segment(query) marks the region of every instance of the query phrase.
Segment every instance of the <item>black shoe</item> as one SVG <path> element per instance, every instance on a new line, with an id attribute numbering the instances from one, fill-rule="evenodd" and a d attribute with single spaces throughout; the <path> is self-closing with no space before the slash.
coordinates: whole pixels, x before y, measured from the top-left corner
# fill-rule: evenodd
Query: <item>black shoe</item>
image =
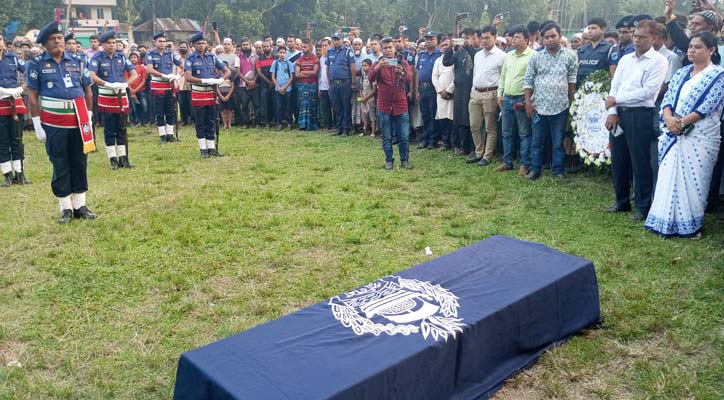
<path id="1" fill-rule="evenodd" d="M 341 130 L 337 130 L 335 134 L 337 136 L 343 136 L 343 131 Z"/>
<path id="2" fill-rule="evenodd" d="M 469 157 L 468 158 L 466 161 L 467 164 L 470 164 L 477 163 L 483 159 L 482 157 L 478 157 L 474 155 Z"/>
<path id="3" fill-rule="evenodd" d="M 630 204 L 626 206 L 627 205 L 622 205 L 614 204 L 614 205 L 604 210 L 608 213 L 631 212 L 631 208 Z"/>
<path id="4" fill-rule="evenodd" d="M 166 135 L 167 139 L 167 142 L 171 143 L 172 142 L 176 142 L 178 141 L 174 135 Z"/>
<path id="5" fill-rule="evenodd" d="M 164 144 L 168 143 L 168 141 L 167 136 L 169 135 L 163 135 L 158 137 L 160 137 L 160 144 Z"/>
<path id="6" fill-rule="evenodd" d="M 202 159 L 208 159 L 209 157 L 209 153 L 207 149 L 200 149 L 200 155 Z"/>
<path id="7" fill-rule="evenodd" d="M 13 181 L 13 176 L 12 172 L 9 172 L 4 174 L 4 179 L 1 185 L 0 186 L 4 187 L 8 187 L 12 185 Z"/>
<path id="8" fill-rule="evenodd" d="M 128 156 L 122 156 L 120 157 L 119 158 L 119 165 L 117 165 L 121 168 L 129 168 L 129 169 L 134 167 L 130 162 L 128 158 Z"/>
<path id="9" fill-rule="evenodd" d="M 95 219 L 97 216 L 85 206 L 82 206 L 78 209 L 74 209 L 73 212 L 73 217 L 79 219 Z"/>
<path id="10" fill-rule="evenodd" d="M 393 168 L 393 162 L 391 161 L 387 162 L 386 161 L 385 169 L 388 170 L 392 170 Z"/>
<path id="11" fill-rule="evenodd" d="M 632 221 L 642 221 L 646 219 L 646 214 L 640 212 L 640 211 L 637 210 L 633 212 L 630 217 Z"/>
<path id="12" fill-rule="evenodd" d="M 410 165 L 408 161 L 402 161 L 401 163 L 401 167 L 408 170 L 412 168 Z"/>
<path id="13" fill-rule="evenodd" d="M 343 132 L 342 136 L 346 137 L 350 136 L 350 131 L 347 130 L 343 131 Z"/>
<path id="14" fill-rule="evenodd" d="M 482 166 L 487 166 L 491 163 L 486 159 L 484 158 L 481 158 L 477 163 L 477 165 Z"/>
<path id="15" fill-rule="evenodd" d="M 216 157 L 224 157 L 224 155 L 222 153 L 218 152 L 218 150 L 214 148 L 215 149 L 208 149 L 208 155 Z"/>
<path id="16" fill-rule="evenodd" d="M 276 130 L 278 131 L 282 131 L 283 129 L 283 125 L 279 124 L 278 126 L 277 124 Z"/>
<path id="17" fill-rule="evenodd" d="M 73 211 L 69 209 L 64 209 L 66 210 L 62 210 L 61 215 L 59 219 L 59 223 L 62 224 L 66 224 L 70 222 L 72 220 L 73 216 Z"/>
<path id="18" fill-rule="evenodd" d="M 15 172 L 15 176 L 14 181 L 15 184 L 25 185 L 30 184 L 33 182 L 25 177 L 23 172 Z"/>
<path id="19" fill-rule="evenodd" d="M 584 170 L 584 164 L 581 163 L 572 167 L 568 168 L 565 169 L 565 172 L 569 174 L 576 174 Z"/>
<path id="20" fill-rule="evenodd" d="M 560 174 L 560 173 L 558 174 L 553 174 L 553 177 L 559 179 L 557 180 L 561 181 L 561 182 L 566 180 L 566 178 L 564 174 Z"/>
<path id="21" fill-rule="evenodd" d="M 437 147 L 433 144 L 430 144 L 425 147 L 426 150 L 433 150 Z"/>
<path id="22" fill-rule="evenodd" d="M 110 168 L 113 170 L 117 170 L 119 167 L 118 158 L 114 157 L 111 157 L 109 160 L 110 164 Z"/>
<path id="23" fill-rule="evenodd" d="M 531 181 L 533 181 L 538 179 L 541 177 L 541 173 L 542 172 L 538 171 L 531 170 L 525 177 Z"/>

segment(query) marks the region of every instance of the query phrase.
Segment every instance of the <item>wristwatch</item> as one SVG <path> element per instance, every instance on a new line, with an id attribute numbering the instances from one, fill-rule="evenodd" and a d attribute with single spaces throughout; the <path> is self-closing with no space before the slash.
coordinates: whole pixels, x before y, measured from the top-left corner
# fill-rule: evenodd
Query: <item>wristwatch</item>
<path id="1" fill-rule="evenodd" d="M 683 120 L 683 119 L 680 119 L 678 122 L 679 127 L 683 129 L 683 127 L 684 129 L 686 125 Z"/>

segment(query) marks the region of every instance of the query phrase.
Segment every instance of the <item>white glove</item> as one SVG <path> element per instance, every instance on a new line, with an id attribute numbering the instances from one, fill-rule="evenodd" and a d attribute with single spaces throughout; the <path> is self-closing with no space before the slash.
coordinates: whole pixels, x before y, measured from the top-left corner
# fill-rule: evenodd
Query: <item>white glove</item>
<path id="1" fill-rule="evenodd" d="M 12 89 L 0 88 L 0 98 L 10 97 Z"/>
<path id="2" fill-rule="evenodd" d="M 171 74 L 162 74 L 162 78 L 163 78 L 170 81 L 178 80 L 180 77 L 179 75 Z"/>
<path id="3" fill-rule="evenodd" d="M 23 95 L 24 89 L 21 87 L 16 87 L 18 88 L 10 89 L 10 91 L 13 97 L 17 98 Z"/>
<path id="4" fill-rule="evenodd" d="M 212 85 L 218 85 L 222 83 L 223 83 L 224 80 L 220 78 L 207 78 L 201 80 L 203 84 Z"/>
<path id="5" fill-rule="evenodd" d="M 39 115 L 38 117 L 32 117 L 32 122 L 34 127 L 35 133 L 37 138 L 42 141 L 46 139 L 46 135 L 41 123 Z"/>

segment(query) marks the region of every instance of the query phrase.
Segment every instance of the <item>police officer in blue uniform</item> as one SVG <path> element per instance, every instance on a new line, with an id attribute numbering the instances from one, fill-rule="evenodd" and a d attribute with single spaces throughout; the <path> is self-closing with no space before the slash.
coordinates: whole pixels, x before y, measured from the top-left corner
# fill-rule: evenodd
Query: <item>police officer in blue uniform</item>
<path id="1" fill-rule="evenodd" d="M 338 32 L 332 35 L 333 46 L 327 52 L 326 64 L 327 66 L 327 73 L 330 84 L 329 94 L 335 116 L 335 120 L 336 135 L 345 136 L 349 136 L 352 128 L 351 111 L 351 106 L 352 92 L 356 87 L 355 77 L 357 73 L 353 50 L 343 44 L 341 33 Z"/>
<path id="2" fill-rule="evenodd" d="M 597 17 L 589 20 L 587 29 L 591 39 L 591 41 L 578 49 L 578 55 L 577 86 L 583 83 L 588 76 L 592 73 L 600 70 L 609 71 L 609 54 L 611 51 L 611 46 L 603 37 L 606 27 L 606 21 L 602 18 Z"/>
<path id="3" fill-rule="evenodd" d="M 426 50 L 419 52 L 416 66 L 417 74 L 417 97 L 419 100 L 420 111 L 423 121 L 423 128 L 424 136 L 418 148 L 434 149 L 438 140 L 435 123 L 435 117 L 437 109 L 437 94 L 432 83 L 432 73 L 435 61 L 442 56 L 442 52 L 437 47 L 437 33 L 429 30 L 424 33 Z"/>
<path id="4" fill-rule="evenodd" d="M 165 32 L 161 32 L 153 36 L 155 48 L 147 53 L 145 58 L 147 71 L 151 79 L 150 85 L 150 89 L 154 104 L 156 123 L 161 143 L 173 142 L 177 141 L 174 135 L 174 126 L 176 122 L 176 106 L 173 91 L 173 82 L 179 80 L 180 76 L 173 73 L 173 66 L 184 67 L 180 57 L 169 49 L 166 48 L 166 41 Z"/>
<path id="5" fill-rule="evenodd" d="M 26 179 L 23 172 L 24 146 L 18 135 L 18 131 L 22 135 L 23 116 L 26 112 L 21 96 L 24 90 L 18 80 L 18 72 L 26 72 L 26 64 L 13 53 L 6 50 L 4 37 L 0 34 L 0 169 L 3 176 L 3 180 L 0 186 L 7 187 L 14 183 L 23 184 L 30 184 L 30 180 Z M 13 117 L 13 107 L 17 117 L 17 121 Z M 13 179 L 13 170 L 16 175 Z"/>
<path id="6" fill-rule="evenodd" d="M 86 207 L 86 193 L 88 189 L 86 152 L 93 148 L 89 127 L 92 104 L 91 81 L 86 66 L 82 60 L 64 51 L 64 38 L 57 21 L 44 26 L 39 32 L 36 41 L 45 47 L 45 51 L 40 55 L 30 60 L 27 67 L 27 86 L 30 110 L 36 135 L 41 140 L 46 140 L 46 151 L 53 166 L 51 186 L 54 194 L 59 200 L 61 215 L 59 222 L 63 224 L 70 222 L 72 218 L 93 219 L 97 216 Z M 86 108 L 81 111 L 75 109 L 81 106 Z M 90 142 L 85 141 L 90 134 Z"/>
<path id="7" fill-rule="evenodd" d="M 633 31 L 630 27 L 631 20 L 636 16 L 631 15 L 627 15 L 618 20 L 615 26 L 619 35 L 619 44 L 611 49 L 609 59 L 611 77 L 615 72 L 616 66 L 622 57 L 627 54 L 635 52 L 632 41 L 632 37 Z"/>
<path id="8" fill-rule="evenodd" d="M 207 158 L 211 156 L 220 157 L 224 156 L 216 149 L 215 136 L 218 110 L 216 105 L 218 101 L 215 97 L 215 87 L 229 77 L 231 71 L 216 56 L 207 51 L 208 44 L 203 36 L 203 32 L 198 32 L 191 37 L 190 41 L 193 45 L 195 51 L 187 57 L 184 66 L 184 78 L 191 84 L 192 106 L 195 121 L 196 133 L 200 150 L 201 158 Z M 221 78 L 214 78 L 215 69 L 221 71 Z"/>
<path id="9" fill-rule="evenodd" d="M 131 61 L 120 51 L 116 51 L 116 42 L 114 32 L 104 32 L 98 37 L 103 49 L 93 56 L 88 69 L 92 80 L 99 88 L 99 94 L 98 99 L 100 116 L 103 123 L 105 145 L 111 169 L 115 171 L 119 168 L 132 168 L 127 155 L 127 144 L 125 140 L 121 118 L 126 118 L 120 113 L 126 113 L 128 101 L 126 93 L 127 87 L 138 79 L 138 75 Z M 118 94 L 122 95 L 123 111 L 118 107 Z M 127 82 L 124 73 L 129 73 L 129 78 Z"/>

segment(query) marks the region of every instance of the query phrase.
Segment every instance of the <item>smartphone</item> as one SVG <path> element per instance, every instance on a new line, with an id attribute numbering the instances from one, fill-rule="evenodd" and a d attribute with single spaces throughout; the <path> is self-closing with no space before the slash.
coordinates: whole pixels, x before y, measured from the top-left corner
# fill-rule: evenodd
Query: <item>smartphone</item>
<path id="1" fill-rule="evenodd" d="M 218 22 L 214 21 L 212 21 L 212 29 L 215 31 L 219 30 L 218 29 Z"/>
<path id="2" fill-rule="evenodd" d="M 462 38 L 453 38 L 452 41 L 453 46 L 464 46 L 464 39 Z"/>
<path id="3" fill-rule="evenodd" d="M 455 18 L 457 20 L 467 19 L 469 16 L 469 12 L 465 12 L 463 13 L 456 13 Z"/>
<path id="4" fill-rule="evenodd" d="M 317 27 L 317 26 L 316 22 L 312 21 L 307 24 L 307 28 L 309 29 L 313 29 Z"/>
<path id="5" fill-rule="evenodd" d="M 385 58 L 384 60 L 388 62 L 389 64 L 389 66 L 396 66 L 398 65 L 398 61 L 397 58 Z"/>

